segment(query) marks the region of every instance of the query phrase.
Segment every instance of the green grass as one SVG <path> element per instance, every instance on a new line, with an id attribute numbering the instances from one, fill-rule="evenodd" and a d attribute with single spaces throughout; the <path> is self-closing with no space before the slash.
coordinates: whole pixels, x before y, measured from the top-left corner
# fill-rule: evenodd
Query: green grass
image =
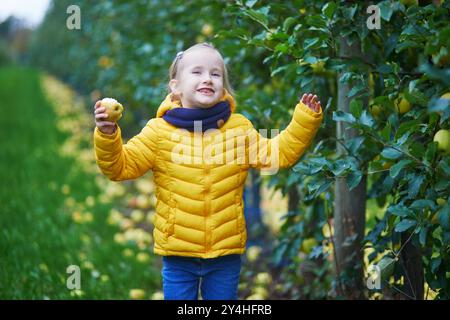
<path id="1" fill-rule="evenodd" d="M 113 204 L 102 204 L 98 202 L 90 209 L 95 219 L 89 224 L 74 224 L 69 211 L 63 206 L 66 195 L 61 192 L 61 186 L 68 185 L 71 191 L 70 196 L 82 203 L 87 196 L 97 197 L 101 192 L 95 182 L 95 175 L 85 173 L 75 159 L 59 156 L 58 149 L 67 137 L 56 129 L 57 117 L 42 91 L 38 70 L 14 67 L 0 69 L 0 134 L 1 138 L 0 171 L 0 299 L 76 299 L 66 287 L 67 274 L 65 269 L 72 264 L 81 266 L 81 287 L 83 299 L 127 299 L 131 288 L 143 288 L 149 297 L 155 290 L 160 289 L 160 272 L 154 261 L 144 264 L 123 257 L 122 252 L 125 247 L 114 242 L 113 238 L 118 229 L 104 222 Z M 94 268 L 84 267 L 83 260 L 92 262 Z M 110 280 L 102 281 L 100 275 L 107 275 Z M 86 258 L 80 257 L 81 252 Z"/>

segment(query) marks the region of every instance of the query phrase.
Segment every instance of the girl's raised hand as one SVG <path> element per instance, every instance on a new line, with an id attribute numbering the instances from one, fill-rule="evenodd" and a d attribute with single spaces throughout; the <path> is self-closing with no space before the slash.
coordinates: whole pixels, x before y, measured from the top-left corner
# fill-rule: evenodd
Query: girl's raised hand
<path id="1" fill-rule="evenodd" d="M 302 99 L 301 97 L 301 102 L 308 106 L 311 109 L 316 112 L 319 112 L 321 107 L 321 105 L 320 101 L 317 100 L 317 96 L 312 94 L 303 94 Z"/>

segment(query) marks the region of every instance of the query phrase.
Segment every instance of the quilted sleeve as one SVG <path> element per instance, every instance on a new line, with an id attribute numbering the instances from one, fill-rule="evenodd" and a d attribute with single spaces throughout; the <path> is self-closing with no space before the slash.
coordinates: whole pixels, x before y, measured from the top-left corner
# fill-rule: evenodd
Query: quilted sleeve
<path id="1" fill-rule="evenodd" d="M 279 168 L 287 168 L 295 164 L 311 143 L 320 126 L 322 119 L 322 108 L 317 113 L 301 102 L 296 105 L 294 112 L 293 117 L 286 129 L 276 136 L 270 139 L 265 137 L 255 130 L 250 121 L 248 121 L 250 130 L 248 146 L 249 166 L 262 170 L 262 174 L 272 174 L 278 171 Z"/>
<path id="2" fill-rule="evenodd" d="M 94 146 L 97 164 L 102 172 L 112 181 L 120 181 L 138 178 L 154 167 L 157 144 L 157 140 L 156 119 L 151 119 L 141 131 L 141 132 L 129 140 L 126 144 L 122 144 L 121 130 L 119 126 L 114 134 L 109 135 L 103 133 L 96 127 L 94 131 Z"/>

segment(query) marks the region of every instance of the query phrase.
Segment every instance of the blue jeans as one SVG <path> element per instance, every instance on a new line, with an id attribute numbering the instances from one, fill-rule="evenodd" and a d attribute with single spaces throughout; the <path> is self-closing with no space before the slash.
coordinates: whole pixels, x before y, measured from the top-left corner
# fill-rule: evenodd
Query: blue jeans
<path id="1" fill-rule="evenodd" d="M 190 257 L 170 256 L 162 256 L 163 266 L 162 271 L 164 298 L 166 300 L 197 300 L 200 285 L 201 295 L 203 300 L 237 300 L 237 295 L 241 264 L 241 255 L 237 254 L 234 254 L 208 259 Z"/>

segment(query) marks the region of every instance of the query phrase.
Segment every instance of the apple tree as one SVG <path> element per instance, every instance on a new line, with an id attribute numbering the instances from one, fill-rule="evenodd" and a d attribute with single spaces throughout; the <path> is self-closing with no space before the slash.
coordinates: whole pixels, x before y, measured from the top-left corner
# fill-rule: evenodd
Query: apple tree
<path id="1" fill-rule="evenodd" d="M 292 89 L 317 93 L 323 100 L 325 119 L 314 148 L 300 160 L 289 175 L 290 183 L 295 184 L 303 203 L 293 215 L 309 213 L 315 218 L 314 230 L 305 231 L 305 218 L 287 219 L 279 248 L 280 254 L 295 257 L 306 234 L 317 235 L 322 242 L 309 256 L 331 255 L 336 273 L 334 293 L 349 298 L 373 297 L 380 292 L 367 287 L 366 277 L 370 264 L 378 264 L 384 294 L 402 298 L 421 299 L 429 295 L 441 299 L 449 297 L 449 254 L 450 220 L 448 193 L 449 170 L 448 135 L 449 100 L 445 94 L 449 92 L 449 4 L 444 2 L 384 1 L 378 3 L 345 1 L 328 2 L 294 1 L 286 5 L 260 1 L 235 1 L 229 10 L 249 23 L 260 26 L 259 32 L 249 33 L 247 27 L 231 30 L 249 49 L 264 48 L 269 54 L 264 62 L 277 77 L 283 94 Z M 328 238 L 319 230 L 332 222 Z M 369 217 L 366 206 L 374 202 L 377 208 Z M 325 250 L 331 241 L 333 250 Z"/>

